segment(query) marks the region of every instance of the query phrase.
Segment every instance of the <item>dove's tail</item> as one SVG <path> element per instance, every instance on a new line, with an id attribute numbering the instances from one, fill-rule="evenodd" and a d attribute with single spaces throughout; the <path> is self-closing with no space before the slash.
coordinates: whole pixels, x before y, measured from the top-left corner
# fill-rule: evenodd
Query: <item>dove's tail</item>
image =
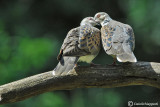
<path id="1" fill-rule="evenodd" d="M 137 62 L 137 60 L 134 54 L 133 55 L 133 51 L 131 54 L 126 53 L 119 55 L 117 55 L 117 60 L 120 62 Z"/>
<path id="2" fill-rule="evenodd" d="M 69 71 L 73 69 L 79 58 L 80 57 L 70 57 L 64 56 L 66 57 L 62 57 L 59 62 L 57 66 L 56 67 L 52 72 L 53 75 L 64 75 L 69 73 Z"/>

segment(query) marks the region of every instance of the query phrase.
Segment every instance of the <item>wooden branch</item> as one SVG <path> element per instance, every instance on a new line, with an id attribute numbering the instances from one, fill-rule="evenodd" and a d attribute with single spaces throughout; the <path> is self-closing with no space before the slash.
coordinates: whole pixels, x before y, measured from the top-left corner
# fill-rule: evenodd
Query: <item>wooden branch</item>
<path id="1" fill-rule="evenodd" d="M 139 62 L 137 63 L 125 63 L 121 65 L 115 66 L 109 66 L 103 67 L 105 66 L 89 67 L 85 67 L 83 66 L 75 68 L 70 74 L 66 75 L 58 76 L 54 76 L 51 71 L 40 74 L 33 76 L 20 80 L 0 86 L 0 104 L 2 104 L 20 101 L 30 97 L 36 95 L 46 92 L 56 90 L 64 90 L 78 88 L 89 88 L 93 87 L 104 88 L 109 88 L 126 86 L 135 85 L 145 85 L 152 86 L 158 88 L 160 88 L 160 63 L 146 62 Z"/>

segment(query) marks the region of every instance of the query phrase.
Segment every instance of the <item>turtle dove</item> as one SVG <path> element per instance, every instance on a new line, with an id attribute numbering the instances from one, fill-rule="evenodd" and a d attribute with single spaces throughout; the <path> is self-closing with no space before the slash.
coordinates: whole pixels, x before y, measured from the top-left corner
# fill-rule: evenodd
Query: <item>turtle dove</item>
<path id="1" fill-rule="evenodd" d="M 112 56 L 114 60 L 113 65 L 117 64 L 116 63 L 116 59 L 120 62 L 137 62 L 137 60 L 133 52 L 133 51 L 135 47 L 135 39 L 133 31 L 131 27 L 131 26 L 122 23 L 111 19 L 109 15 L 107 13 L 103 12 L 98 12 L 94 17 L 95 21 L 101 24 L 102 28 L 101 29 L 101 35 L 103 47 L 105 51 L 107 54 Z"/>
<path id="2" fill-rule="evenodd" d="M 53 71 L 53 75 L 65 75 L 69 73 L 69 71 L 73 69 L 77 63 L 78 62 L 83 61 L 81 62 L 86 62 L 92 64 L 92 60 L 97 56 L 100 50 L 100 30 L 95 27 L 93 27 L 99 23 L 96 23 L 93 17 L 85 17 L 81 22 L 79 27 L 74 28 L 69 31 L 61 47 L 60 52 L 57 58 L 59 61 L 58 65 L 56 67 Z"/>

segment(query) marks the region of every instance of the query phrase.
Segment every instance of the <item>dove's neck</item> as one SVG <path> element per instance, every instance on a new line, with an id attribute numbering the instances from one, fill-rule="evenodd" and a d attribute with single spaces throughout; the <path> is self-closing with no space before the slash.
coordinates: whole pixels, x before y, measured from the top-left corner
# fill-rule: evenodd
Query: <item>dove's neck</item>
<path id="1" fill-rule="evenodd" d="M 101 26 L 107 25 L 112 19 L 109 17 L 108 17 L 104 19 L 105 20 L 101 22 Z"/>

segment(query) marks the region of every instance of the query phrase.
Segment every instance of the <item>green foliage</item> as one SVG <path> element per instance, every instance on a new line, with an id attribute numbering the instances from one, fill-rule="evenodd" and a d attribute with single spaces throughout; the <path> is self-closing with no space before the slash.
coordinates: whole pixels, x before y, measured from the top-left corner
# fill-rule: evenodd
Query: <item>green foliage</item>
<path id="1" fill-rule="evenodd" d="M 106 93 L 105 94 L 104 98 L 105 96 L 104 100 L 106 101 L 106 106 L 111 107 L 122 107 L 122 100 L 123 102 L 122 96 L 119 95 L 119 93 L 117 93 L 113 91 L 114 92 L 111 91 Z"/>
<path id="2" fill-rule="evenodd" d="M 21 106 L 26 107 L 65 107 L 66 104 L 67 106 L 67 100 L 62 95 L 49 92 L 50 93 L 46 93 L 41 95 L 37 98 L 31 98 L 26 100 L 22 102 L 12 104 L 8 104 L 1 107 L 13 107 L 11 106 L 19 107 L 23 107 Z"/>
<path id="3" fill-rule="evenodd" d="M 5 0 L 1 0 L 0 3 L 0 85 L 36 74 L 50 70 L 54 69 L 57 63 L 56 57 L 63 41 L 68 31 L 72 28 L 77 27 L 82 19 L 87 16 L 93 16 L 96 12 L 100 11 L 104 11 L 108 13 L 113 19 L 126 23 L 130 24 L 133 28 L 135 35 L 136 39 L 136 43 L 135 54 L 138 60 L 160 62 L 160 19 L 160 5 L 160 1 L 156 0 L 123 0 L 119 1 L 117 0 L 113 1 L 88 0 L 90 1 L 82 0 L 36 0 L 26 0 L 12 1 L 8 2 Z M 127 105 L 128 101 L 148 101 L 152 102 L 156 95 L 160 95 L 159 91 L 154 88 L 146 87 L 135 87 L 127 87 L 111 89 L 78 89 L 70 91 L 59 91 L 47 93 L 19 102 L 11 104 L 3 105 L 2 107 L 72 107 L 123 107 Z M 112 63 L 112 58 L 104 53 L 102 48 L 100 54 L 93 62 L 103 64 Z M 157 99 L 160 97 L 156 97 Z"/>
<path id="4" fill-rule="evenodd" d="M 136 29 L 141 29 L 137 32 L 143 35 L 143 38 L 142 37 L 142 36 L 137 37 L 141 40 L 146 37 L 147 35 L 150 39 L 151 40 L 144 39 L 144 43 L 143 41 L 144 45 L 145 43 L 146 42 L 153 45 L 153 46 L 155 45 L 159 45 L 160 47 L 159 43 L 160 45 L 159 39 L 160 41 L 160 36 L 157 35 L 160 35 L 159 29 L 160 21 L 160 20 L 158 20 L 160 17 L 155 13 L 159 13 L 160 12 L 160 8 L 158 4 L 160 4 L 160 1 L 153 2 L 151 1 L 142 0 L 138 1 L 139 0 L 135 1 L 130 1 L 129 4 L 129 19 L 133 22 L 131 23 L 136 23 L 135 26 Z M 146 47 L 145 45 L 144 48 Z"/>
<path id="5" fill-rule="evenodd" d="M 14 37 L 12 38 L 7 35 L 4 32 L 3 34 L 0 38 L 1 42 L 0 53 L 0 60 L 1 58 L 0 67 L 0 74 L 3 75 L 0 82 L 1 84 L 7 82 L 8 82 L 16 77 L 21 78 L 29 72 L 35 71 L 44 68 L 44 65 L 46 65 L 46 61 L 52 56 L 53 52 L 53 50 L 57 47 L 55 47 L 57 43 L 56 41 L 47 39 L 48 38 L 32 38 L 32 39 L 28 37 Z M 15 40 L 15 41 L 12 40 L 16 39 Z M 18 72 L 18 75 L 17 74 Z"/>

